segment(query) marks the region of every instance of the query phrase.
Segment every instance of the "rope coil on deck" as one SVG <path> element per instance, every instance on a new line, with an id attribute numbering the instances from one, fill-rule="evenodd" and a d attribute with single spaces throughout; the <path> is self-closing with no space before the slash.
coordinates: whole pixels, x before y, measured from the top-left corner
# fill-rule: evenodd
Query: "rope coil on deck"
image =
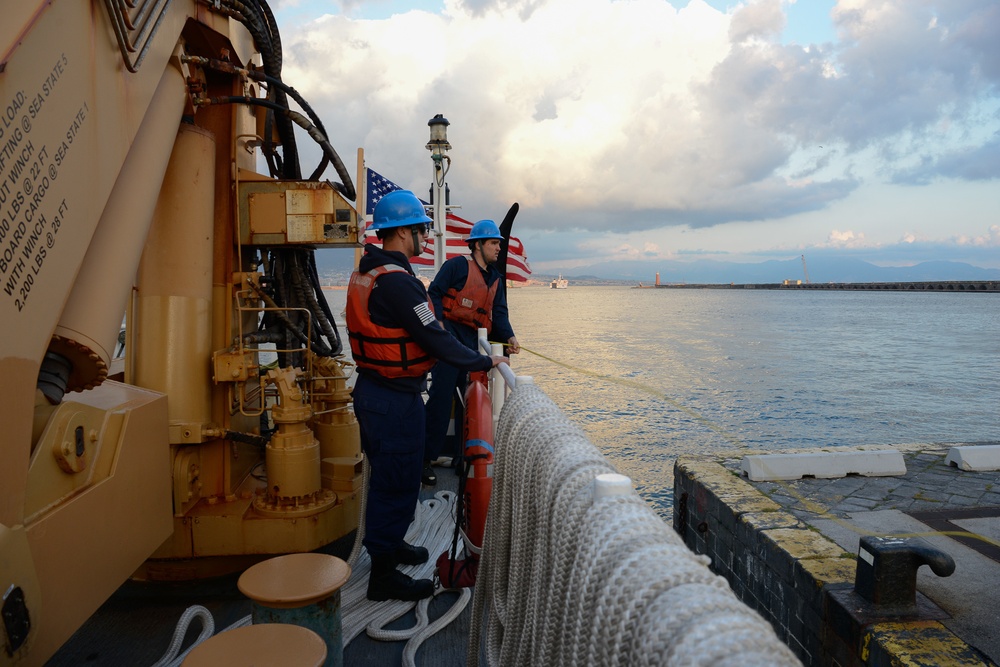
<path id="1" fill-rule="evenodd" d="M 475 591 L 467 662 L 471 666 L 529 664 L 560 665 L 727 665 L 781 667 L 801 664 L 779 639 L 769 624 L 735 597 L 725 580 L 709 571 L 706 557 L 693 554 L 667 524 L 634 493 L 594 501 L 594 480 L 598 475 L 616 472 L 585 436 L 537 386 L 520 385 L 507 399 L 498 428 L 493 490 L 484 550 Z"/>
<path id="2" fill-rule="evenodd" d="M 343 617 L 343 642 L 346 647 L 362 631 L 372 638 L 381 641 L 406 641 L 403 656 L 403 665 L 409 667 L 415 666 L 415 656 L 421 644 L 429 637 L 450 623 L 463 611 L 472 597 L 468 589 L 461 590 L 454 604 L 434 622 L 429 621 L 428 610 L 430 599 L 413 602 L 394 600 L 375 602 L 368 600 L 366 594 L 371 562 L 366 550 L 357 546 L 361 541 L 359 536 L 351 556 L 352 577 L 340 591 Z M 454 528 L 454 515 L 457 498 L 455 493 L 450 491 L 438 491 L 433 498 L 417 503 L 414 519 L 405 537 L 406 542 L 426 547 L 431 554 L 443 553 L 450 545 Z M 417 566 L 401 566 L 401 570 L 415 578 L 433 578 L 436 563 L 433 556 L 428 562 Z M 386 630 L 386 626 L 415 608 L 416 622 L 412 627 L 400 630 Z"/>

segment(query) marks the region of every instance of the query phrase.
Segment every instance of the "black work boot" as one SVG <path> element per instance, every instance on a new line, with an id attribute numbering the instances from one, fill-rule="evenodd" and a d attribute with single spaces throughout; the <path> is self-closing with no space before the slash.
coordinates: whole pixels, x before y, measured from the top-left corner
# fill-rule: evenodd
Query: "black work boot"
<path id="1" fill-rule="evenodd" d="M 425 462 L 425 464 L 421 476 L 421 481 L 424 486 L 435 486 L 437 481 L 436 474 L 430 462 Z"/>
<path id="2" fill-rule="evenodd" d="M 408 565 L 419 565 L 427 562 L 429 558 L 429 553 L 427 549 L 423 547 L 412 545 L 405 542 L 394 553 L 395 560 L 397 564 Z"/>
<path id="3" fill-rule="evenodd" d="M 432 596 L 434 591 L 433 582 L 429 579 L 422 579 L 416 580 L 395 569 L 394 558 L 381 557 L 372 560 L 372 567 L 367 590 L 367 599 L 375 601 L 385 601 L 391 599 L 409 601 L 415 601 Z"/>

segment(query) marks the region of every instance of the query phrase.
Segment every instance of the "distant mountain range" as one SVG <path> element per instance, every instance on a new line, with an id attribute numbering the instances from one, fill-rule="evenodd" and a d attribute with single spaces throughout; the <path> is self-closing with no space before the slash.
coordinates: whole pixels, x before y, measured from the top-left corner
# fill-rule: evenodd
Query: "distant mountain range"
<path id="1" fill-rule="evenodd" d="M 560 274 L 571 282 L 610 281 L 653 283 L 658 271 L 661 283 L 705 283 L 709 284 L 748 283 L 779 283 L 785 280 L 805 280 L 802 261 L 798 258 L 787 260 L 773 260 L 757 263 L 741 263 L 706 260 L 689 262 L 660 260 L 603 262 L 583 267 L 555 269 L 534 273 L 533 278 L 546 282 Z M 941 261 L 925 262 L 907 267 L 882 267 L 854 258 L 816 257 L 807 261 L 809 282 L 906 282 L 972 280 L 1000 280 L 1000 269 L 987 269 L 960 262 Z M 339 250 L 323 250 L 316 253 L 317 270 L 327 284 L 346 284 L 353 266 L 354 253 Z"/>

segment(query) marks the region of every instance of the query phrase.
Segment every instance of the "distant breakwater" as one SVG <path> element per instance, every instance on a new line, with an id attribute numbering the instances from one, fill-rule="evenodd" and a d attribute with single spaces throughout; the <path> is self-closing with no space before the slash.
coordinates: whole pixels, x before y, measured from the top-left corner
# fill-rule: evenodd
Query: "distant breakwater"
<path id="1" fill-rule="evenodd" d="M 943 292 L 966 293 L 981 293 L 1000 292 L 1000 281 L 972 280 L 974 281 L 930 281 L 908 282 L 872 282 L 784 283 L 736 284 L 660 284 L 653 286 L 662 289 L 751 289 L 774 290 L 835 290 L 882 291 Z"/>

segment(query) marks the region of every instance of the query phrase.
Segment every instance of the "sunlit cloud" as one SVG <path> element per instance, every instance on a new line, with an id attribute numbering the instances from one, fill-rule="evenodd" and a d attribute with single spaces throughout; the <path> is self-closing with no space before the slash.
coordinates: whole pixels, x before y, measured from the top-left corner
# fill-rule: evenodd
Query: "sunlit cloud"
<path id="1" fill-rule="evenodd" d="M 849 248 L 858 247 L 864 247 L 869 245 L 866 241 L 864 232 L 860 232 L 856 233 L 851 230 L 832 230 L 828 238 L 828 245 L 835 247 Z"/>
<path id="2" fill-rule="evenodd" d="M 986 248 L 1000 248 L 1000 225 L 992 225 L 985 234 L 973 236 L 959 235 L 953 238 L 955 244 L 961 246 L 972 246 Z"/>
<path id="3" fill-rule="evenodd" d="M 382 20 L 361 20 L 344 13 L 377 3 L 280 0 L 277 7 L 322 6 L 330 13 L 284 33 L 284 76 L 318 109 L 346 163 L 353 164 L 353 147 L 363 146 L 368 164 L 404 187 L 426 193 L 432 169 L 425 144 L 428 119 L 440 112 L 450 119 L 453 166 L 448 179 L 463 216 L 500 218 L 512 202 L 520 202 L 519 228 L 567 235 L 562 241 L 540 240 L 530 250 L 533 264 L 560 258 L 666 257 L 671 254 L 631 239 L 623 246 L 618 235 L 669 229 L 721 229 L 722 225 L 753 226 L 815 213 L 815 238 L 775 236 L 758 242 L 775 248 L 808 245 L 845 249 L 889 247 L 902 237 L 904 224 L 918 238 L 940 238 L 941 220 L 929 215 L 898 220 L 889 214 L 863 223 L 866 231 L 828 231 L 837 224 L 863 224 L 819 218 L 862 190 L 888 183 L 947 191 L 950 183 L 994 183 L 1000 176 L 1000 27 L 1000 5 L 993 0 L 890 2 L 882 0 L 839 0 L 829 17 L 838 40 L 816 44 L 782 41 L 789 3 L 778 0 L 747 0 L 721 12 L 701 0 L 671 4 L 662 0 L 446 0 L 440 13 L 417 7 Z M 996 246 L 995 235 L 982 236 L 963 215 L 960 246 Z M 595 233 L 594 243 L 577 245 L 574 233 Z M 721 244 L 734 235 L 718 232 Z M 693 250 L 673 246 L 673 255 Z M 715 254 L 734 250 L 720 245 Z"/>

